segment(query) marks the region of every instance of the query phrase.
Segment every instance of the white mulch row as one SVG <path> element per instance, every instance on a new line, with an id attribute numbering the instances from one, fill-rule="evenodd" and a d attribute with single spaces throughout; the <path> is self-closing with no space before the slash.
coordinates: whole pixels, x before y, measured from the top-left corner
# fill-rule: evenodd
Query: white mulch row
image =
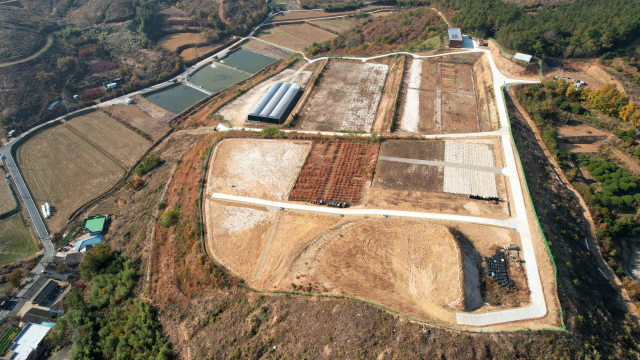
<path id="1" fill-rule="evenodd" d="M 456 194 L 468 194 L 486 197 L 498 197 L 496 173 L 462 168 L 444 167 L 444 178 L 443 191 Z M 490 167 L 495 167 L 492 149 L 487 145 L 447 140 L 445 142 L 445 162 L 449 162 Z"/>
<path id="2" fill-rule="evenodd" d="M 373 124 L 388 71 L 388 65 L 379 64 L 365 63 L 364 68 L 361 74 L 358 89 L 354 91 L 347 111 L 347 115 L 339 130 L 354 131 L 361 131 L 370 132 Z"/>
<path id="3" fill-rule="evenodd" d="M 403 115 L 401 120 L 400 127 L 403 131 L 418 133 L 419 113 L 419 91 L 422 75 L 422 70 L 423 60 L 419 59 L 413 59 L 409 71 L 408 87 L 404 107 Z"/>

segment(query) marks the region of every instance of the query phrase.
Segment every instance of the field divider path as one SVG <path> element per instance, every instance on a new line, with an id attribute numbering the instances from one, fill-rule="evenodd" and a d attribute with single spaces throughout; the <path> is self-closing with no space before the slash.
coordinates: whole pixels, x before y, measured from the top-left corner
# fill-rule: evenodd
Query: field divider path
<path id="1" fill-rule="evenodd" d="M 437 220 L 459 222 L 480 224 L 513 229 L 515 224 L 514 219 L 501 220 L 478 217 L 459 215 L 430 213 L 383 209 L 354 209 L 338 208 L 281 202 L 219 193 L 214 193 L 210 195 L 211 199 L 267 207 L 271 208 L 276 207 L 282 210 L 297 210 L 325 214 L 336 214 L 346 216 L 371 216 L 387 218 L 392 217 L 414 219 Z"/>
<path id="2" fill-rule="evenodd" d="M 505 172 L 506 168 L 496 167 L 489 167 L 459 163 L 440 161 L 423 160 L 406 158 L 393 157 L 383 156 L 379 156 L 378 160 L 406 163 L 423 165 L 448 167 L 461 168 L 467 169 L 487 172 L 491 172 L 502 175 L 506 175 Z"/>
<path id="3" fill-rule="evenodd" d="M 265 258 L 271 241 L 275 233 L 278 223 L 282 208 L 280 208 L 279 210 L 278 208 L 278 213 L 273 226 L 271 234 L 267 243 L 260 262 L 258 269 L 257 269 L 255 277 L 254 276 L 254 281 L 257 280 L 260 270 Z"/>

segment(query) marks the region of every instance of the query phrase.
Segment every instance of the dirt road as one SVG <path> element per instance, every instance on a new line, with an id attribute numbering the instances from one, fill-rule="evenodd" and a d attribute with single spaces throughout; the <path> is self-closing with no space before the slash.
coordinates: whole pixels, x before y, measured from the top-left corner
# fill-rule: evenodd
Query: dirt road
<path id="1" fill-rule="evenodd" d="M 47 39 L 47 43 L 44 47 L 34 54 L 24 59 L 14 61 L 10 62 L 0 63 L 0 67 L 5 67 L 17 64 L 24 62 L 29 61 L 38 57 L 47 50 L 48 50 L 51 45 L 53 44 L 53 38 L 50 34 Z"/>

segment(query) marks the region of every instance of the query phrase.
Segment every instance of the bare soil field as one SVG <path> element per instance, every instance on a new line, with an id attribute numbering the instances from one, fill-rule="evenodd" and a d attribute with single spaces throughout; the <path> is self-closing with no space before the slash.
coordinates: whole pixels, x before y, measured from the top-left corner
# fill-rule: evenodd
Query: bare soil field
<path id="1" fill-rule="evenodd" d="M 381 97 L 389 67 L 383 64 L 365 63 L 350 61 L 332 61 L 327 64 L 318 83 L 311 94 L 300 114 L 300 118 L 297 122 L 296 128 L 307 130 L 330 131 L 328 130 L 362 131 L 367 132 L 371 131 Z M 326 104 L 331 104 L 330 108 Z"/>
<path id="2" fill-rule="evenodd" d="M 500 177 L 488 169 L 496 167 L 496 156 L 493 145 L 462 141 L 445 140 L 441 141 L 413 142 L 409 141 L 385 142 L 382 152 L 386 158 L 379 158 L 377 163 L 373 186 L 389 189 L 434 192 L 444 192 L 467 195 L 471 194 L 486 197 L 497 197 L 502 187 L 499 183 Z M 425 164 L 411 160 L 419 160 L 434 161 L 439 163 Z M 417 151 L 413 152 L 412 142 L 416 144 Z M 410 153 L 409 159 L 401 156 Z M 485 166 L 487 170 L 481 169 L 476 168 Z"/>
<path id="3" fill-rule="evenodd" d="M 599 151 L 600 144 L 581 144 L 565 143 L 563 142 L 558 144 L 559 151 L 565 152 L 569 151 L 575 153 L 598 153 Z"/>
<path id="4" fill-rule="evenodd" d="M 275 81 L 298 83 L 304 88 L 313 74 L 313 70 L 307 70 L 307 68 L 314 69 L 313 63 L 309 65 L 297 70 L 287 69 L 257 85 L 247 92 L 233 101 L 223 107 L 218 114 L 235 126 L 244 126 L 248 121 L 248 115 L 265 93 Z"/>
<path id="5" fill-rule="evenodd" d="M 388 76 L 383 89 L 381 98 L 372 130 L 378 133 L 388 132 L 392 129 L 396 111 L 396 105 L 402 83 L 406 61 L 406 56 L 384 57 L 380 62 L 389 66 Z"/>
<path id="6" fill-rule="evenodd" d="M 171 51 L 175 51 L 179 47 L 183 45 L 190 44 L 199 44 L 205 42 L 204 38 L 201 33 L 173 33 L 175 34 L 170 34 L 163 37 L 158 41 L 159 45 Z"/>
<path id="7" fill-rule="evenodd" d="M 290 141 L 243 139 L 227 139 L 217 145 L 211 157 L 206 190 L 206 194 L 211 194 L 216 192 L 241 196 L 255 197 L 270 200 L 285 200 L 293 187 L 299 172 L 312 145 L 310 141 Z"/>
<path id="8" fill-rule="evenodd" d="M 153 117 L 147 112 L 142 111 L 139 107 L 132 105 L 116 105 L 114 106 L 104 107 L 103 110 L 111 116 L 137 129 L 150 136 L 154 140 L 161 138 L 170 128 L 167 123 Z"/>
<path id="9" fill-rule="evenodd" d="M 179 55 L 183 58 L 184 61 L 189 61 L 208 53 L 212 51 L 218 47 L 219 45 L 217 44 L 215 45 L 211 45 L 201 46 L 196 48 L 194 47 L 183 50 Z"/>
<path id="10" fill-rule="evenodd" d="M 310 21 L 310 23 L 337 33 L 343 33 L 352 29 L 356 26 L 358 22 L 352 19 L 348 19 L 336 19 L 320 20 Z"/>
<path id="11" fill-rule="evenodd" d="M 246 280 L 250 286 L 266 289 L 280 289 L 352 295 L 377 302 L 410 315 L 455 324 L 455 311 L 464 309 L 464 294 L 461 255 L 455 238 L 445 226 L 422 221 L 368 219 L 312 214 L 303 212 L 267 210 L 255 207 L 217 202 L 208 200 L 206 207 L 207 215 L 208 251 L 226 267 Z"/>
<path id="12" fill-rule="evenodd" d="M 317 200 L 346 202 L 350 204 L 355 204 L 359 203 L 365 181 L 372 172 L 373 166 L 379 148 L 379 144 L 330 142 L 322 141 L 315 141 L 302 169 L 299 174 L 294 187 L 289 196 L 290 200 L 307 201 L 311 202 Z"/>
<path id="13" fill-rule="evenodd" d="M 16 205 L 16 202 L 11 190 L 9 182 L 5 178 L 0 179 L 0 214 L 2 214 L 13 209 Z M 0 175 L 4 176 L 4 172 L 0 172 Z"/>
<path id="14" fill-rule="evenodd" d="M 296 51 L 302 52 L 310 45 L 315 42 L 324 42 L 333 39 L 337 35 L 305 23 L 303 24 L 280 25 L 275 27 L 265 29 L 261 29 L 257 37 L 265 41 Z"/>
<path id="15" fill-rule="evenodd" d="M 471 58 L 461 63 L 451 63 L 441 60 L 430 60 L 414 59 L 409 62 L 405 77 L 405 83 L 403 87 L 404 98 L 400 107 L 400 129 L 407 132 L 427 134 L 460 133 L 478 132 L 482 130 L 482 123 L 479 116 L 475 78 L 472 64 L 478 61 L 478 58 Z"/>
<path id="16" fill-rule="evenodd" d="M 18 151 L 18 155 L 21 172 L 35 202 L 38 207 L 48 201 L 51 207 L 52 217 L 44 221 L 53 232 L 59 231 L 65 224 L 69 215 L 87 201 L 101 194 L 113 186 L 124 174 L 125 170 L 109 157 L 102 153 L 95 147 L 70 130 L 69 126 L 56 126 L 35 135 L 21 146 Z"/>
<path id="17" fill-rule="evenodd" d="M 372 10 L 376 8 L 380 8 L 380 6 L 367 6 L 356 11 L 334 12 L 326 12 L 323 10 L 297 11 L 288 12 L 288 13 L 279 14 L 271 18 L 271 22 L 276 22 L 290 20 L 307 19 L 327 17 L 331 17 L 350 14 L 355 13 L 359 11 L 368 11 Z"/>
<path id="18" fill-rule="evenodd" d="M 586 124 L 578 124 L 576 125 L 569 125 L 561 126 L 557 127 L 558 136 L 595 136 L 607 135 L 611 134 L 593 127 Z"/>
<path id="19" fill-rule="evenodd" d="M 265 43 L 261 41 L 255 40 L 250 40 L 242 45 L 242 48 L 248 50 L 252 51 L 271 57 L 278 59 L 282 59 L 286 58 L 290 56 L 291 52 L 288 51 L 276 46 Z"/>
<path id="20" fill-rule="evenodd" d="M 152 143 L 133 131 L 101 111 L 95 111 L 88 114 L 77 117 L 67 121 L 67 125 L 69 126 L 82 137 L 87 140 L 103 152 L 111 156 L 121 165 L 126 168 L 133 166 L 147 150 Z"/>

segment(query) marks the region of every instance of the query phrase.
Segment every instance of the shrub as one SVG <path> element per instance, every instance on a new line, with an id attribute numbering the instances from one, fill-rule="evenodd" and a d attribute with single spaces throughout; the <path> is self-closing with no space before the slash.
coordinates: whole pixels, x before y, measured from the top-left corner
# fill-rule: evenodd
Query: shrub
<path id="1" fill-rule="evenodd" d="M 143 176 L 157 167 L 161 164 L 161 160 L 159 157 L 155 156 L 148 156 L 139 164 L 135 171 L 138 176 Z"/>
<path id="2" fill-rule="evenodd" d="M 14 288 L 18 288 L 20 285 L 22 278 L 22 274 L 19 272 L 21 271 L 15 271 L 11 273 L 7 278 L 8 283 Z"/>
<path id="3" fill-rule="evenodd" d="M 160 201 L 159 203 L 158 201 L 157 207 L 156 205 L 157 210 L 162 210 L 166 208 L 166 202 L 164 201 Z"/>
<path id="4" fill-rule="evenodd" d="M 143 188 L 145 184 L 145 181 L 141 178 L 133 178 L 135 179 L 131 179 L 128 184 L 130 188 L 136 191 L 137 191 Z"/>
<path id="5" fill-rule="evenodd" d="M 182 215 L 181 208 L 177 205 L 176 205 L 172 208 L 167 210 L 162 214 L 161 221 L 160 223 L 162 227 L 166 229 L 170 227 L 178 224 L 180 219 Z"/>
<path id="6" fill-rule="evenodd" d="M 616 66 L 615 69 L 617 72 L 622 72 L 623 70 L 624 69 L 620 66 Z"/>

